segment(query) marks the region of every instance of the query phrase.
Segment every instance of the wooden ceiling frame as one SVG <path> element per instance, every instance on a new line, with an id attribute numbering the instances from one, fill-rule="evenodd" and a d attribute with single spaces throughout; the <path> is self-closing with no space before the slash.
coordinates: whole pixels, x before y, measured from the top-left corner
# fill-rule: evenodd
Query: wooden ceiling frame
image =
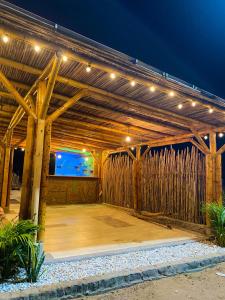
<path id="1" fill-rule="evenodd" d="M 37 36 L 36 38 L 36 42 L 41 44 L 45 48 L 53 52 L 60 47 L 62 51 L 67 53 L 68 59 L 74 61 L 87 65 L 91 65 L 92 67 L 105 72 L 110 73 L 112 72 L 116 74 L 120 77 L 129 81 L 134 80 L 138 83 L 142 85 L 149 86 L 153 83 L 155 87 L 163 93 L 169 94 L 167 93 L 172 89 L 169 87 L 165 88 L 165 84 L 174 84 L 158 74 L 147 74 L 151 79 L 147 79 L 145 74 L 139 70 L 138 66 L 132 63 L 127 61 L 127 65 L 122 66 L 116 63 L 116 59 L 113 65 L 106 61 L 106 57 L 104 63 L 100 61 L 93 57 L 89 57 L 84 55 L 80 55 L 71 50 L 75 48 L 75 40 L 66 41 L 70 46 L 65 46 L 64 40 L 62 36 L 57 36 L 57 32 L 49 31 L 49 38 L 48 43 L 43 37 Z M 176 90 L 176 95 L 182 98 L 186 98 L 193 101 L 196 101 L 203 105 L 207 107 L 211 107 L 215 110 L 222 112 L 225 112 L 225 102 L 224 105 L 224 109 L 218 108 L 215 102 L 215 100 L 203 95 L 199 91 L 196 97 L 196 90 L 190 87 L 185 86 L 181 83 L 180 85 L 185 92 L 183 91 Z M 27 33 L 23 32 L 22 34 L 10 26 L 10 35 L 13 39 L 23 41 L 26 43 L 30 44 L 33 39 L 33 36 L 31 36 Z M 4 33 L 9 28 L 1 23 L 0 29 L 0 33 Z M 143 74 L 137 75 L 138 71 Z M 54 42 L 49 41 L 51 38 Z M 78 48 L 82 48 L 79 44 Z M 145 69 L 146 73 L 149 70 Z"/>

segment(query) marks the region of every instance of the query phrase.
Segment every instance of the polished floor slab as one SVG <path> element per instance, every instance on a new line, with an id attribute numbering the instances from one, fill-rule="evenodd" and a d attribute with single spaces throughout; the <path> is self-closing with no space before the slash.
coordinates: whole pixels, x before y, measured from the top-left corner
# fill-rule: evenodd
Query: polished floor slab
<path id="1" fill-rule="evenodd" d="M 50 253 L 55 253 L 55 257 L 62 257 L 61 252 L 68 256 L 84 252 L 89 253 L 102 250 L 141 245 L 165 242 L 177 241 L 196 238 L 196 234 L 185 231 L 176 229 L 171 229 L 144 221 L 130 215 L 126 211 L 102 204 L 87 204 L 85 205 L 71 205 L 49 206 L 47 208 L 46 221 L 45 250 Z M 19 204 L 15 202 L 11 204 L 11 214 L 8 215 L 9 219 L 17 216 Z"/>

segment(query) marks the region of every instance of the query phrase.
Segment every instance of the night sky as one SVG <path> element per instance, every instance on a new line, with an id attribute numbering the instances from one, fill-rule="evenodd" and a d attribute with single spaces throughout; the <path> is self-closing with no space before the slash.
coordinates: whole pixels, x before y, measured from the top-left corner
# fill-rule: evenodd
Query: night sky
<path id="1" fill-rule="evenodd" d="M 219 96 L 225 98 L 225 0 L 126 0 L 38 0 L 13 0 L 11 2 L 41 16 L 113 48 L 145 62 L 170 74 L 178 77 Z"/>

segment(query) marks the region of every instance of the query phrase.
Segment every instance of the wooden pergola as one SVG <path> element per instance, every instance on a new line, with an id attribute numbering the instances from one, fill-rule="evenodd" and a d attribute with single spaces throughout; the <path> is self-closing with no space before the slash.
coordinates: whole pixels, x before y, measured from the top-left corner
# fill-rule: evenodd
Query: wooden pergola
<path id="1" fill-rule="evenodd" d="M 38 17 L 4 1 L 0 1 L 0 129 L 1 151 L 0 184 L 1 206 L 6 209 L 9 202 L 10 182 L 14 148 L 21 145 L 26 148 L 23 175 L 20 218 L 32 217 L 36 223 L 44 224 L 45 212 L 45 201 L 50 151 L 65 148 L 78 149 L 85 148 L 90 151 L 99 167 L 99 177 L 101 177 L 101 167 L 106 157 L 111 153 L 126 151 L 136 162 L 136 208 L 138 209 L 139 196 L 138 189 L 138 163 L 141 159 L 140 149 L 143 144 L 153 147 L 190 142 L 206 156 L 206 202 L 218 201 L 222 194 L 221 171 L 221 155 L 225 149 L 225 145 L 218 149 L 216 142 L 216 134 L 225 131 L 225 101 L 218 97 L 142 63 L 135 59 L 88 39 L 62 27 Z M 209 139 L 209 147 L 203 138 L 207 134 Z M 130 149 L 136 147 L 136 156 Z"/>

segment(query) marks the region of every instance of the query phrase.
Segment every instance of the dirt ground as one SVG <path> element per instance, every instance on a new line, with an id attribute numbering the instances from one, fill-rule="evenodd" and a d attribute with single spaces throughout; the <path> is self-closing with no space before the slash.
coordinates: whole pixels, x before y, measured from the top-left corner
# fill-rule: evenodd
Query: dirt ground
<path id="1" fill-rule="evenodd" d="M 179 300 L 188 299 L 197 300 L 201 299 L 208 300 L 225 299 L 225 277 L 222 277 L 215 274 L 219 272 L 225 273 L 225 263 L 222 263 L 213 268 L 209 268 L 199 272 L 185 274 L 173 277 L 166 278 L 159 280 L 146 282 L 142 284 L 138 284 L 131 287 L 113 291 L 109 293 L 96 296 L 81 298 L 84 300 L 135 300 L 143 299 L 144 300 L 148 299 L 155 300 Z"/>

